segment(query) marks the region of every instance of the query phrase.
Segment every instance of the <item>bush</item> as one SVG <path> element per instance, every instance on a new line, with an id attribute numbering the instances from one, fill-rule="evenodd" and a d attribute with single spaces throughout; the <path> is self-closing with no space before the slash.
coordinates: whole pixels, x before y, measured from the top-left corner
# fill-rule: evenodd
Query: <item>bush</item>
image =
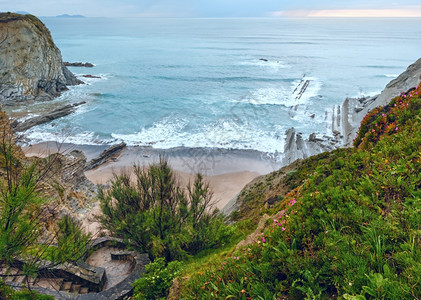
<path id="1" fill-rule="evenodd" d="M 11 300 L 54 300 L 54 297 L 47 295 L 43 295 L 36 292 L 32 292 L 27 290 L 22 291 L 18 291 L 14 290 L 6 285 L 4 283 L 1 279 L 0 281 L 0 299 Z"/>
<path id="2" fill-rule="evenodd" d="M 133 285 L 134 287 L 134 294 L 133 299 L 138 300 L 152 300 L 165 299 L 168 294 L 168 291 L 172 283 L 173 279 L 177 277 L 180 272 L 181 267 L 181 263 L 178 261 L 172 261 L 166 266 L 164 258 L 158 258 L 152 263 L 148 264 L 145 268 L 147 273 L 142 277 L 135 281 Z"/>
<path id="3" fill-rule="evenodd" d="M 346 299 L 418 299 L 421 294 L 421 201 L 421 86 L 416 89 L 393 100 L 389 106 L 375 110 L 367 116 L 361 127 L 354 149 L 339 149 L 329 153 L 328 158 L 317 161 L 307 160 L 286 180 L 296 178 L 297 188 L 286 195 L 278 207 L 280 211 L 273 216 L 273 220 L 256 242 L 202 273 L 197 273 L 192 276 L 182 293 L 184 299 L 283 299 L 326 299 L 342 297 Z M 308 174 L 305 180 L 298 179 L 303 174 Z M 312 166 L 307 170 L 300 169 L 305 165 Z"/>
<path id="4" fill-rule="evenodd" d="M 217 210 L 212 208 L 212 195 L 208 184 L 204 183 L 203 178 L 199 173 L 192 185 L 185 191 L 178 186 L 173 172 L 166 161 L 162 160 L 157 164 L 152 165 L 147 169 L 134 166 L 135 181 L 132 181 L 130 175 L 126 174 L 115 175 L 109 190 L 100 190 L 99 197 L 103 214 L 98 216 L 103 228 L 107 229 L 114 235 L 122 238 L 129 244 L 133 245 L 140 251 L 148 252 L 152 258 L 163 257 L 168 261 L 184 258 L 201 250 L 219 246 L 230 237 L 231 232 L 224 223 L 222 217 Z"/>

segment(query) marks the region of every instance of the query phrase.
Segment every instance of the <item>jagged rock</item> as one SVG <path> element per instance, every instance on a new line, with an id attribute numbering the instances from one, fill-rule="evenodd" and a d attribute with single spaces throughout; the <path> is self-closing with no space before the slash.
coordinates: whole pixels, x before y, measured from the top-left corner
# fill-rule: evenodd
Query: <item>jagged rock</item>
<path id="1" fill-rule="evenodd" d="M 91 63 L 87 62 L 84 63 L 80 62 L 72 62 L 74 63 L 67 62 L 62 63 L 66 66 L 79 67 L 88 67 L 90 68 L 95 66 Z"/>
<path id="2" fill-rule="evenodd" d="M 31 15 L 23 15 L 11 13 L 0 13 L 0 104 L 12 105 L 18 102 L 30 100 L 50 100 L 60 95 L 61 92 L 67 89 L 66 85 L 72 85 L 81 83 L 62 63 L 62 59 L 60 51 L 55 45 L 49 31 L 43 23 L 37 18 Z"/>
<path id="3" fill-rule="evenodd" d="M 406 71 L 401 74 L 395 79 L 386 85 L 386 88 L 382 92 L 377 98 L 375 102 L 370 106 L 370 110 L 378 106 L 383 106 L 389 103 L 391 99 L 395 97 L 400 95 L 403 91 L 407 91 L 412 88 L 414 88 L 420 83 L 421 79 L 421 59 L 418 59 L 417 61 L 409 66 Z"/>
<path id="4" fill-rule="evenodd" d="M 258 59 L 261 61 L 268 62 L 268 59 L 262 58 Z"/>
<path id="5" fill-rule="evenodd" d="M 93 159 L 86 165 L 85 170 L 85 171 L 93 169 L 103 164 L 110 158 L 116 155 L 126 147 L 126 144 L 123 142 L 121 143 L 113 146 L 103 151 L 98 157 Z"/>
<path id="6" fill-rule="evenodd" d="M 340 131 L 343 136 L 341 143 L 341 145 L 346 147 L 351 146 L 352 142 L 356 135 L 362 120 L 367 113 L 378 106 L 385 106 L 395 97 L 400 95 L 402 91 L 407 91 L 417 86 L 421 81 L 421 58 L 408 67 L 406 71 L 401 74 L 395 79 L 388 83 L 382 93 L 373 97 L 356 99 L 352 98 L 347 98 L 342 105 L 337 107 L 340 112 L 335 113 L 335 110 L 332 114 L 332 124 L 331 129 Z M 363 105 L 361 110 L 361 104 Z"/>
<path id="7" fill-rule="evenodd" d="M 316 133 L 313 133 L 309 135 L 308 141 L 313 142 L 322 142 L 323 140 L 324 139 L 317 138 Z"/>
<path id="8" fill-rule="evenodd" d="M 331 145 L 327 139 L 316 139 L 314 134 L 310 135 L 309 139 L 303 139 L 301 133 L 296 133 L 295 128 L 292 127 L 286 131 L 286 137 L 283 156 L 282 161 L 283 165 L 287 165 L 293 162 L 298 159 L 304 159 L 316 154 L 334 149 L 334 146 Z"/>
<path id="9" fill-rule="evenodd" d="M 78 106 L 87 103 L 83 101 L 78 103 L 70 104 L 66 105 L 58 108 L 50 112 L 44 114 L 40 116 L 36 116 L 16 125 L 13 123 L 14 124 L 13 129 L 15 132 L 19 132 L 27 130 L 32 127 L 39 125 L 44 124 L 56 119 L 70 114 L 74 112 Z"/>
<path id="10" fill-rule="evenodd" d="M 99 79 L 102 77 L 92 75 L 90 74 L 86 74 L 88 75 L 83 75 L 84 78 L 94 78 Z"/>

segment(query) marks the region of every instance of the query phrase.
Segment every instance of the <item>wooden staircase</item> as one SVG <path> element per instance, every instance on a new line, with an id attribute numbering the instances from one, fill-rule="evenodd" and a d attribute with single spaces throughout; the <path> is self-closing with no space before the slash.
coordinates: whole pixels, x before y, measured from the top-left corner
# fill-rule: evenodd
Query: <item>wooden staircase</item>
<path id="1" fill-rule="evenodd" d="M 30 278 L 29 281 L 30 286 L 35 288 L 38 287 L 44 288 L 61 292 L 65 292 L 77 295 L 78 294 L 89 294 L 89 287 L 79 283 L 75 283 L 64 278 L 47 278 L 46 277 L 34 279 Z M 12 267 L 0 269 L 0 274 L 8 276 L 1 276 L 6 284 L 12 286 L 27 286 L 26 277 L 23 275 L 17 276 L 21 272 L 18 268 Z"/>

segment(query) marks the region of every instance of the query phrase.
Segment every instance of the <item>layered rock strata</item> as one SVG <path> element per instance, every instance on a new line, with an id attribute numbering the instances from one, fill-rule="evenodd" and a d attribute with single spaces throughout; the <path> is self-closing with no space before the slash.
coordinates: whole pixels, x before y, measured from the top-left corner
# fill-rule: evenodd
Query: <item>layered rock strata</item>
<path id="1" fill-rule="evenodd" d="M 54 43 L 51 34 L 44 24 L 37 17 L 30 15 L 23 15 L 11 13 L 0 13 L 0 105 L 12 105 L 20 102 L 32 100 L 50 100 L 60 95 L 61 92 L 67 90 L 67 85 L 74 85 L 82 83 L 63 65 L 61 53 Z"/>
<path id="2" fill-rule="evenodd" d="M 326 151 L 330 151 L 339 147 L 347 147 L 351 146 L 359 128 L 361 122 L 366 114 L 374 108 L 387 105 L 391 99 L 400 95 L 402 91 L 407 91 L 417 86 L 421 81 L 421 58 L 408 67 L 406 71 L 390 82 L 380 94 L 373 97 L 353 98 L 346 98 L 342 105 L 332 107 L 326 111 L 325 118 L 328 134 L 318 137 L 313 132 L 308 138 L 304 138 L 301 133 L 297 132 L 293 127 L 286 131 L 286 136 L 285 147 L 282 162 L 285 165 L 289 164 L 298 159 L 304 159 L 316 154 Z"/>

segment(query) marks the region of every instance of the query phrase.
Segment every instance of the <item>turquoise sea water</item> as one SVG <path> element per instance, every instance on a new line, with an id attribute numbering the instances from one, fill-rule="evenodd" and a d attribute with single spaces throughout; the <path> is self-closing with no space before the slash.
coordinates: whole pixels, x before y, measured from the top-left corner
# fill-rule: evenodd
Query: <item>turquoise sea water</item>
<path id="1" fill-rule="evenodd" d="M 34 142 L 54 140 L 82 144 L 118 143 L 122 140 L 129 144 L 165 149 L 176 147 L 203 147 L 251 149 L 272 153 L 283 150 L 284 132 L 293 126 L 306 135 L 314 131 L 324 134 L 326 130 L 325 111 L 342 102 L 345 98 L 377 94 L 392 79 L 405 70 L 407 66 L 421 56 L 421 19 L 119 19 L 89 18 L 79 19 L 45 18 L 43 20 L 52 33 L 55 42 L 61 50 L 64 61 L 87 61 L 95 64 L 94 68 L 70 68 L 76 75 L 89 74 L 101 76 L 101 79 L 82 79 L 88 84 L 74 87 L 54 102 L 75 102 L 84 100 L 88 102 L 75 113 L 56 122 L 31 129 L 26 135 Z M 308 87 L 300 99 L 295 90 L 303 78 L 310 81 Z"/>

